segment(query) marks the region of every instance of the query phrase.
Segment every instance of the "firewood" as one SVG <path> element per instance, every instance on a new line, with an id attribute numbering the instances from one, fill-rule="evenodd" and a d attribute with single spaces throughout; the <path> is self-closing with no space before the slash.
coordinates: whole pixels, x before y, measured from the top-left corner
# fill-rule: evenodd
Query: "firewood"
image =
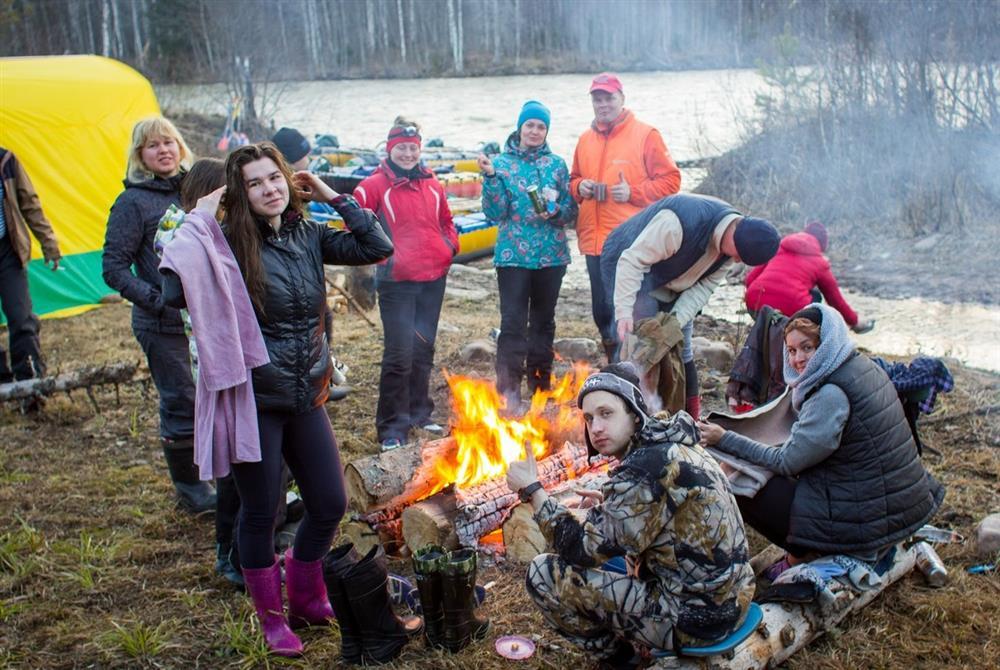
<path id="1" fill-rule="evenodd" d="M 47 396 L 60 392 L 69 392 L 76 389 L 89 389 L 94 386 L 104 384 L 117 384 L 127 382 L 133 379 L 137 368 L 137 363 L 118 362 L 102 366 L 90 366 L 53 376 L 0 384 L 0 401 L 10 401 L 43 395 Z"/>
<path id="2" fill-rule="evenodd" d="M 364 513 L 380 510 L 388 510 L 386 518 L 397 516 L 406 505 L 426 497 L 440 487 L 436 467 L 439 460 L 453 458 L 456 448 L 455 441 L 451 437 L 430 441 L 421 441 L 388 451 L 354 460 L 345 467 L 345 476 L 351 509 Z"/>
<path id="3" fill-rule="evenodd" d="M 437 494 L 425 500 L 412 504 L 403 511 L 401 516 L 403 541 L 414 551 L 429 544 L 437 544 L 450 550 L 458 548 L 458 541 L 454 525 L 456 510 L 456 503 L 454 495 L 446 494 Z"/>
<path id="4" fill-rule="evenodd" d="M 367 553 L 372 547 L 383 542 L 378 532 L 371 527 L 368 523 L 358 520 L 343 521 L 338 528 L 339 537 L 336 543 L 339 544 L 349 542 L 353 543 L 358 552 L 363 555 Z"/>
<path id="5" fill-rule="evenodd" d="M 509 516 L 502 526 L 504 544 L 506 548 L 506 557 L 510 560 L 526 563 L 539 554 L 551 550 L 538 524 L 534 519 L 533 505 L 521 503 L 512 509 Z M 598 490 L 607 479 L 607 473 L 602 470 L 593 470 L 579 478 L 562 483 L 549 492 L 550 497 L 554 498 L 556 502 L 568 507 L 573 515 L 582 521 L 588 512 L 582 505 L 582 497 L 576 491 L 581 488 Z"/>
<path id="6" fill-rule="evenodd" d="M 344 468 L 351 509 L 365 514 L 384 509 L 387 517 L 398 516 L 404 507 L 433 493 L 441 487 L 440 478 L 437 467 L 441 460 L 453 461 L 458 447 L 453 438 L 411 443 L 392 450 L 354 460 Z M 556 430 L 545 438 L 552 445 L 561 445 L 567 442 L 583 445 L 582 427 L 575 425 L 567 429 Z"/>
<path id="7" fill-rule="evenodd" d="M 859 594 L 847 589 L 840 591 L 834 603 L 824 610 L 814 603 L 805 604 L 787 603 L 766 603 L 761 605 L 764 617 L 762 622 L 751 636 L 735 648 L 732 658 L 713 657 L 711 667 L 721 670 L 763 669 L 779 666 L 794 654 L 828 631 L 832 630 L 847 616 L 862 609 L 882 593 L 891 585 L 913 570 L 915 562 L 913 550 L 903 550 L 902 545 L 897 545 L 897 558 L 882 578 L 882 583 L 877 587 Z M 685 659 L 679 662 L 675 659 L 664 660 L 653 667 L 660 668 L 687 668 L 704 667 L 695 659 Z"/>

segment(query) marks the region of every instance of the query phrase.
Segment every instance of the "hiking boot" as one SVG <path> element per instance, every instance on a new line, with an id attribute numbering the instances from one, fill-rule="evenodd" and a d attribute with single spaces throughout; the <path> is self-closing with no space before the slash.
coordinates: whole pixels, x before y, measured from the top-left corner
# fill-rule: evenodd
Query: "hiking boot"
<path id="1" fill-rule="evenodd" d="M 368 554 L 347 570 L 342 579 L 351 609 L 360 629 L 363 661 L 379 664 L 388 662 L 396 658 L 410 639 L 423 631 L 423 620 L 417 616 L 398 617 L 391 608 L 386 557 L 382 545 L 375 545 Z"/>
<path id="2" fill-rule="evenodd" d="M 271 652 L 279 656 L 292 657 L 301 656 L 303 649 L 302 642 L 290 628 L 283 609 L 280 568 L 276 560 L 270 567 L 259 569 L 244 568 L 243 573 L 247 591 L 251 598 L 267 645 Z"/>
<path id="3" fill-rule="evenodd" d="M 308 562 L 299 561 L 293 557 L 293 550 L 289 549 L 285 556 L 285 584 L 288 601 L 288 611 L 289 621 L 292 629 L 310 626 L 326 625 L 330 619 L 334 618 L 334 613 L 330 604 L 323 575 L 323 567 L 320 559 Z"/>
<path id="4" fill-rule="evenodd" d="M 171 479 L 173 483 L 179 507 L 193 514 L 214 513 L 216 505 L 216 493 L 210 484 L 199 479 L 198 470 L 194 463 L 194 455 L 193 438 L 177 440 L 162 439 L 163 452 Z"/>
<path id="5" fill-rule="evenodd" d="M 323 560 L 323 574 L 328 596 L 340 628 L 341 640 L 341 658 L 345 663 L 354 665 L 362 663 L 362 648 L 360 628 L 350 604 L 343 578 L 358 562 L 361 558 L 352 544 L 345 544 L 331 550 Z"/>
<path id="6" fill-rule="evenodd" d="M 232 545 L 216 544 L 216 556 L 215 571 L 228 581 L 233 584 L 241 591 L 245 589 L 245 581 L 240 570 L 238 565 L 233 561 Z"/>
<path id="7" fill-rule="evenodd" d="M 432 647 L 443 647 L 445 642 L 444 615 L 442 596 L 442 569 L 447 557 L 447 552 L 439 545 L 429 545 L 415 551 L 412 559 L 425 627 L 424 631 L 427 644 Z"/>
<path id="8" fill-rule="evenodd" d="M 464 549 L 451 552 L 443 566 L 442 575 L 442 601 L 444 613 L 444 644 L 448 651 L 455 653 L 466 647 L 474 640 L 483 640 L 488 633 L 491 625 L 489 619 L 480 619 L 475 616 L 474 610 L 476 606 L 475 583 L 477 568 L 477 556 L 474 550 Z"/>

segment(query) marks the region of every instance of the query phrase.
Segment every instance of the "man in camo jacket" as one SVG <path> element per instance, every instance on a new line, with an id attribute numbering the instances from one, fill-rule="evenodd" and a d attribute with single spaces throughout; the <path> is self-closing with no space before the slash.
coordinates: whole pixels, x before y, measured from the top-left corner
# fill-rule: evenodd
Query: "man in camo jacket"
<path id="1" fill-rule="evenodd" d="M 506 483 L 534 508 L 536 520 L 556 553 L 538 555 L 528 567 L 527 589 L 547 620 L 561 635 L 602 659 L 605 667 L 634 667 L 643 648 L 662 650 L 711 644 L 727 636 L 743 622 L 755 588 L 744 526 L 727 480 L 715 461 L 698 445 L 699 437 L 695 422 L 683 411 L 664 421 L 649 416 L 631 363 L 611 365 L 587 379 L 578 395 L 578 406 L 583 410 L 588 448 L 620 461 L 603 488 L 603 503 L 590 509 L 582 523 L 537 484 L 537 471 L 533 457 L 511 464 Z M 627 575 L 601 569 L 606 561 L 624 556 Z"/>

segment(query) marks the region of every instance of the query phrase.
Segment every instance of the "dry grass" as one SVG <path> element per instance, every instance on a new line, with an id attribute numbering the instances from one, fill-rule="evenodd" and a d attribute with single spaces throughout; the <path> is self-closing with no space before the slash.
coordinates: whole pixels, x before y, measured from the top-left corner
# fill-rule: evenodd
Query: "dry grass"
<path id="1" fill-rule="evenodd" d="M 213 572 L 213 527 L 210 519 L 194 519 L 175 510 L 158 443 L 156 393 L 138 384 L 122 388 L 120 407 L 111 388 L 96 392 L 103 412 L 96 415 L 84 395 L 53 398 L 40 417 L 21 417 L 10 406 L 0 407 L 0 637 L 0 668 L 138 667 L 178 668 L 339 667 L 337 629 L 307 631 L 305 659 L 294 662 L 268 657 L 249 625 L 250 603 Z M 841 628 L 794 658 L 789 665 L 798 668 L 843 668 L 1000 667 L 1000 587 L 995 576 L 967 576 L 962 569 L 975 561 L 970 548 L 946 547 L 941 552 L 953 575 L 951 586 L 937 591 L 926 588 L 916 575 L 906 579 Z M 936 521 L 969 535 L 982 515 L 1000 509 L 1000 457 L 996 419 L 966 415 L 930 424 L 924 431 L 927 443 L 943 452 L 943 459 L 928 458 L 929 466 L 949 488 L 945 508 Z M 520 668 L 584 668 L 588 661 L 545 627 L 522 588 L 523 569 L 515 565 L 485 566 L 479 580 L 496 582 L 483 611 L 494 621 L 493 637 L 454 656 L 412 645 L 393 668 L 509 668 L 492 649 L 492 638 L 508 632 L 540 636 L 539 653 Z M 336 319 L 337 352 L 349 363 L 353 394 L 328 408 L 346 460 L 375 451 L 374 411 L 381 335 L 353 314 Z M 129 307 L 114 304 L 72 319 L 45 322 L 42 341 L 52 369 L 67 369 L 86 364 L 143 358 L 129 328 Z M 457 352 L 470 339 L 485 337 L 498 320 L 495 303 L 465 303 L 448 298 L 442 318 L 448 325 L 439 337 L 437 365 L 461 373 L 493 376 L 490 364 L 462 365 Z M 998 403 L 998 378 L 959 369 L 957 390 L 940 401 L 941 416 Z M 573 299 L 560 308 L 558 336 L 593 336 L 586 301 Z M 444 380 L 438 371 L 432 381 L 440 411 L 447 406 Z M 733 338 L 733 328 L 705 322 L 698 329 Z M 408 572 L 401 560 L 392 569 Z"/>

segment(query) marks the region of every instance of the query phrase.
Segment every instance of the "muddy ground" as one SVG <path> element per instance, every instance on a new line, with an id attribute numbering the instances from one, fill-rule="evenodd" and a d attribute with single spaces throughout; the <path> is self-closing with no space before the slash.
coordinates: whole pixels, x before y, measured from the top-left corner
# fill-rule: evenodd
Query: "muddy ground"
<path id="1" fill-rule="evenodd" d="M 158 443 L 156 392 L 142 382 L 96 391 L 97 412 L 84 393 L 52 398 L 42 414 L 22 417 L 11 404 L 0 406 L 0 668 L 170 668 L 339 667 L 337 628 L 305 632 L 306 656 L 297 662 L 269 658 L 249 625 L 250 604 L 213 572 L 213 526 L 210 518 L 193 518 L 176 510 Z M 791 668 L 883 668 L 1000 667 L 1000 575 L 967 575 L 963 569 L 978 562 L 969 545 L 948 545 L 940 552 L 952 575 L 950 586 L 932 591 L 916 573 L 889 589 L 876 602 L 788 662 Z M 975 525 L 986 513 L 1000 510 L 1000 431 L 995 412 L 1000 400 L 1000 378 L 954 365 L 957 387 L 922 424 L 923 439 L 942 456 L 927 456 L 925 463 L 949 489 L 945 504 L 935 522 L 971 537 Z M 491 642 L 501 634 L 539 635 L 539 653 L 519 668 L 587 667 L 588 661 L 545 627 L 523 591 L 523 567 L 511 564 L 489 565 L 481 569 L 480 582 L 496 581 L 482 610 L 495 624 L 490 639 L 453 656 L 412 644 L 394 666 L 405 670 L 476 667 L 485 670 L 513 667 L 494 653 Z M 336 353 L 350 364 L 351 395 L 328 408 L 345 460 L 376 452 L 374 413 L 381 333 L 352 312 L 335 318 Z M 130 329 L 128 305 L 109 305 L 74 318 L 43 322 L 43 345 L 52 371 L 123 360 L 143 361 Z M 445 299 L 433 387 L 441 419 L 447 417 L 448 397 L 441 370 L 492 377 L 491 363 L 463 364 L 458 352 L 470 339 L 485 338 L 498 323 L 495 290 L 469 299 Z M 557 337 L 594 337 L 586 291 L 569 280 L 559 309 Z M 695 331 L 716 339 L 736 339 L 735 326 L 700 318 Z M 721 387 L 705 390 L 707 406 L 721 403 Z M 407 574 L 407 563 L 398 560 L 391 569 Z"/>

